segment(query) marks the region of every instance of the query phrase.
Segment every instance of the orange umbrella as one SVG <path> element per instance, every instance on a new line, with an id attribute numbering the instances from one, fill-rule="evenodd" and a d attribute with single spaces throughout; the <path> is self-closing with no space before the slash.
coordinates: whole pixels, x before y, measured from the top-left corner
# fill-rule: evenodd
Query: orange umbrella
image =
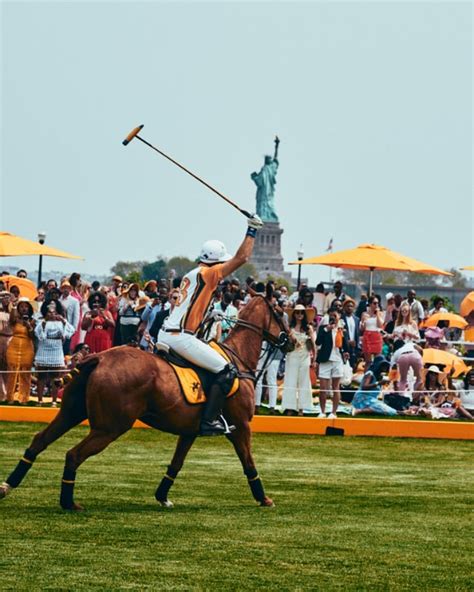
<path id="1" fill-rule="evenodd" d="M 462 316 L 452 313 L 435 313 L 423 322 L 425 327 L 435 327 L 439 321 L 449 321 L 449 328 L 455 328 L 464 329 L 468 323 L 464 320 Z"/>
<path id="2" fill-rule="evenodd" d="M 39 255 L 73 259 L 82 259 L 82 257 L 70 254 L 64 251 L 47 246 L 6 232 L 0 232 L 0 257 L 11 256 L 20 256 Z"/>
<path id="3" fill-rule="evenodd" d="M 464 267 L 459 268 L 462 270 L 469 270 L 473 271 L 474 270 L 474 266 L 466 266 Z"/>
<path id="4" fill-rule="evenodd" d="M 10 275 L 4 275 L 0 277 L 0 281 L 4 282 L 6 291 L 10 291 L 12 286 L 17 286 L 20 291 L 20 297 L 26 297 L 32 301 L 37 295 L 37 291 L 35 286 L 33 282 L 25 278 L 20 278 L 16 276 Z"/>
<path id="5" fill-rule="evenodd" d="M 446 366 L 445 371 L 448 373 L 453 366 L 455 370 L 453 376 L 456 377 L 469 371 L 470 367 L 465 364 L 464 361 L 457 356 L 449 352 L 433 348 L 427 348 L 423 350 L 423 362 L 426 366 L 432 364 Z"/>
<path id="6" fill-rule="evenodd" d="M 450 276 L 452 274 L 443 270 L 393 251 L 383 246 L 371 244 L 362 244 L 353 249 L 331 253 L 317 257 L 300 260 L 288 263 L 291 265 L 314 264 L 325 265 L 338 268 L 353 269 L 365 269 L 370 270 L 369 291 L 372 292 L 373 270 L 390 270 L 423 273 Z"/>
<path id="7" fill-rule="evenodd" d="M 470 292 L 466 296 L 462 301 L 460 305 L 460 313 L 463 317 L 467 317 L 474 309 L 474 291 Z"/>

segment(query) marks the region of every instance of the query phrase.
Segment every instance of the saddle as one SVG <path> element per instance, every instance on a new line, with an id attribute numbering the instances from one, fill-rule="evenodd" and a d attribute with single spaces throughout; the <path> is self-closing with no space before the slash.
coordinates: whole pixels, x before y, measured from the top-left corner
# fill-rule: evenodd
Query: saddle
<path id="1" fill-rule="evenodd" d="M 175 351 L 164 344 L 156 344 L 155 348 L 156 354 L 166 360 L 173 370 L 175 374 L 183 394 L 189 404 L 198 404 L 205 403 L 207 399 L 206 394 L 214 379 L 214 374 L 204 369 L 193 364 L 181 356 Z M 208 344 L 228 361 L 230 361 L 229 357 L 223 349 L 215 342 L 212 341 Z M 239 379 L 235 378 L 234 382 L 227 396 L 230 397 L 235 394 L 239 387 Z"/>

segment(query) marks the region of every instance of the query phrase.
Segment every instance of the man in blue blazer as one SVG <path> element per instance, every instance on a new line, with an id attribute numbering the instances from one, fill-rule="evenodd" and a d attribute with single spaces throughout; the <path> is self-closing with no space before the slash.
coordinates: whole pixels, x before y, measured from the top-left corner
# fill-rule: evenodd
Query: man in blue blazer
<path id="1" fill-rule="evenodd" d="M 349 357 L 349 361 L 354 371 L 361 351 L 359 346 L 360 338 L 360 319 L 355 314 L 355 302 L 351 299 L 347 298 L 343 305 L 343 312 L 342 319 L 344 323 L 347 340 Z"/>

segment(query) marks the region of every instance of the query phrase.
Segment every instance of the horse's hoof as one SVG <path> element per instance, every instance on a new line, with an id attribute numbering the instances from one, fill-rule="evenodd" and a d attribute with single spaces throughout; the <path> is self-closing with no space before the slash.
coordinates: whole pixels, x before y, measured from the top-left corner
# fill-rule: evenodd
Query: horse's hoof
<path id="1" fill-rule="evenodd" d="M 260 507 L 264 507 L 273 508 L 275 507 L 275 505 L 272 499 L 267 497 L 260 503 Z"/>
<path id="2" fill-rule="evenodd" d="M 165 508 L 170 509 L 174 507 L 174 503 L 167 499 L 165 500 L 157 500 L 160 505 Z"/>
<path id="3" fill-rule="evenodd" d="M 5 482 L 0 485 L 0 499 L 3 499 L 10 493 L 11 487 L 8 483 Z"/>
<path id="4" fill-rule="evenodd" d="M 84 507 L 81 505 L 74 502 L 72 506 L 70 507 L 63 507 L 63 510 L 74 512 L 80 512 L 84 511 Z"/>

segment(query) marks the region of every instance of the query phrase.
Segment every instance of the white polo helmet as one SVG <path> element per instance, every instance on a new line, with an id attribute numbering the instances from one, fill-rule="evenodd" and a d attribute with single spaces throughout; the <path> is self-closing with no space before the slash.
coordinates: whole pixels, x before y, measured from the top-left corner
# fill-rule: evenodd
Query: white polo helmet
<path id="1" fill-rule="evenodd" d="M 227 252 L 226 246 L 219 240 L 207 240 L 202 246 L 200 256 L 200 261 L 204 263 L 212 263 L 223 262 L 227 261 L 233 257 Z"/>

